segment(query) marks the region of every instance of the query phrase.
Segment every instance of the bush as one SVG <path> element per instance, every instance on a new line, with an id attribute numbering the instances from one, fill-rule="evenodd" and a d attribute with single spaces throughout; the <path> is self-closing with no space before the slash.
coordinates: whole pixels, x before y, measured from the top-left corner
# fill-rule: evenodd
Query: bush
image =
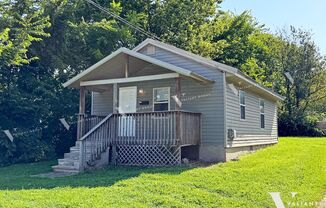
<path id="1" fill-rule="evenodd" d="M 318 118 L 314 116 L 307 116 L 301 119 L 294 120 L 294 119 L 285 114 L 280 114 L 279 119 L 278 126 L 279 136 L 323 136 L 323 132 L 318 129 L 317 126 Z"/>
<path id="2" fill-rule="evenodd" d="M 14 140 L 15 141 L 11 142 L 4 133 L 0 135 L 0 166 L 4 166 L 16 163 L 23 163 L 34 162 L 61 157 L 64 153 L 69 151 L 69 149 L 74 143 L 76 139 L 75 133 L 76 131 L 76 125 L 72 126 L 68 132 L 64 127 L 57 123 L 56 125 L 49 128 L 43 128 L 42 130 L 36 131 L 25 130 L 22 134 L 14 134 Z"/>

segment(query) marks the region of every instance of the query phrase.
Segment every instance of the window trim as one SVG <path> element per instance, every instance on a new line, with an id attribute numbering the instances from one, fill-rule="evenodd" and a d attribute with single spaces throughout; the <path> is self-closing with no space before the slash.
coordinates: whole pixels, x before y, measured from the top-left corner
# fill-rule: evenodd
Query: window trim
<path id="1" fill-rule="evenodd" d="M 242 90 L 239 90 L 239 104 L 240 116 L 240 120 L 246 120 L 246 92 Z M 241 116 L 242 115 L 241 113 L 241 109 L 242 105 L 244 107 L 244 111 L 245 115 L 243 119 Z M 244 104 L 241 103 L 241 93 L 245 94 L 244 95 Z"/>
<path id="2" fill-rule="evenodd" d="M 265 100 L 260 98 L 259 99 L 258 103 L 259 107 L 259 118 L 260 124 L 259 124 L 261 129 L 265 129 L 266 125 L 266 121 L 265 108 Z M 261 101 L 263 101 L 264 107 L 264 111 L 262 114 L 261 109 Z M 264 115 L 264 127 L 262 127 L 262 122 L 261 115 Z"/>
<path id="3" fill-rule="evenodd" d="M 156 112 L 155 109 L 155 104 L 160 103 L 167 103 L 165 102 L 155 102 L 155 90 L 162 89 L 168 89 L 168 102 L 167 100 L 168 106 L 168 110 L 166 111 L 170 111 L 170 87 L 159 87 L 157 88 L 153 88 L 152 103 L 152 111 L 155 112 Z"/>

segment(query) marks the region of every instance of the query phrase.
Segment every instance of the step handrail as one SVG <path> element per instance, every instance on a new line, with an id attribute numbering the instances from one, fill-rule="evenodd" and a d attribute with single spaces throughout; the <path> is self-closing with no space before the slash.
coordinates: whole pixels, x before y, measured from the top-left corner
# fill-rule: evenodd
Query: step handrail
<path id="1" fill-rule="evenodd" d="M 79 141 L 84 140 L 96 130 L 101 126 L 109 119 L 115 114 L 110 114 L 108 115 L 96 125 L 88 132 L 78 140 L 81 140 Z"/>
<path id="2" fill-rule="evenodd" d="M 96 125 L 88 132 L 77 141 L 80 141 L 79 152 L 79 169 L 80 171 L 84 171 L 88 166 L 99 158 L 103 152 L 105 152 L 110 145 L 112 139 L 110 135 L 113 130 L 114 133 L 114 129 L 111 129 L 111 123 L 112 123 L 110 119 L 113 118 L 114 114 L 110 114 L 107 116 L 101 121 Z"/>

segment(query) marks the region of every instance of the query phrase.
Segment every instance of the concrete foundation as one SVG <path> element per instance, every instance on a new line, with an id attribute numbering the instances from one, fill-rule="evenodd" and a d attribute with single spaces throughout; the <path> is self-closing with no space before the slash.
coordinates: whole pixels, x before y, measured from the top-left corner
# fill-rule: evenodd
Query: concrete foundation
<path id="1" fill-rule="evenodd" d="M 273 145 L 274 144 L 265 144 L 263 145 L 256 145 L 240 147 L 226 148 L 226 161 L 235 160 L 239 158 L 241 156 L 245 154 L 247 154 L 263 148 Z"/>
<path id="2" fill-rule="evenodd" d="M 97 169 L 105 167 L 109 164 L 110 150 L 110 148 L 107 148 L 106 151 L 103 152 L 98 160 L 94 161 L 94 164 L 88 166 L 88 169 L 92 170 L 93 169 Z"/>
<path id="3" fill-rule="evenodd" d="M 222 162 L 226 161 L 224 144 L 201 144 L 199 150 L 199 157 L 200 161 L 205 162 L 213 163 L 214 162 Z"/>

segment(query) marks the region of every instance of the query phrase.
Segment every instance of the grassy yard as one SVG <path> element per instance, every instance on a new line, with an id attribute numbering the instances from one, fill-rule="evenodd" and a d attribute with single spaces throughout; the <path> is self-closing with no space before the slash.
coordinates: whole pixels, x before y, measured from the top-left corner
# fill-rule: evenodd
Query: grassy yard
<path id="1" fill-rule="evenodd" d="M 282 138 L 279 144 L 242 157 L 240 161 L 214 165 L 208 167 L 190 168 L 183 167 L 173 168 L 143 168 L 109 167 L 103 170 L 63 178 L 49 179 L 30 177 L 30 175 L 47 172 L 55 162 L 45 162 L 32 164 L 16 165 L 0 169 L 0 207 L 136 207 L 224 207 L 228 208 L 235 207 L 276 207 L 267 192 L 280 192 L 284 202 L 294 201 L 320 201 L 326 193 L 326 138 L 315 139 L 311 138 Z M 297 192 L 295 199 L 291 198 L 290 192 Z"/>

